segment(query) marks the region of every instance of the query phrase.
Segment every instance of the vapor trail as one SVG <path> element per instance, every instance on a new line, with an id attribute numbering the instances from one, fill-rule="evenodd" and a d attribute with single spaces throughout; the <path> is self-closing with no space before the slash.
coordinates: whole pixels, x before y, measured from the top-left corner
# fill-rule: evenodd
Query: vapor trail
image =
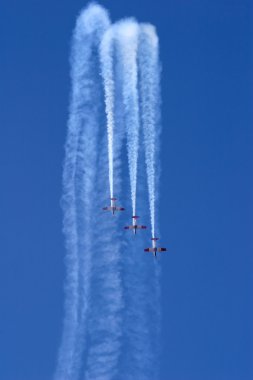
<path id="1" fill-rule="evenodd" d="M 159 360 L 157 353 L 157 337 L 159 321 L 159 307 L 157 297 L 156 269 L 159 263 L 150 256 L 145 256 L 143 249 L 147 243 L 147 236 L 145 232 L 135 237 L 131 234 L 125 235 L 127 240 L 126 248 L 122 251 L 123 261 L 123 269 L 124 277 L 123 281 L 125 305 L 126 305 L 123 316 L 123 340 L 124 344 L 122 358 L 122 363 L 120 380 L 140 379 L 141 380 L 158 380 L 157 371 Z M 137 197 L 138 211 L 145 221 L 145 216 L 149 217 L 147 182 L 146 178 L 144 150 L 140 140 L 139 162 L 138 169 L 138 193 Z M 125 188 L 127 183 L 125 179 Z"/>
<path id="2" fill-rule="evenodd" d="M 122 353 L 121 348 L 121 339 L 123 328 L 122 323 L 123 301 L 121 271 L 122 235 L 122 231 L 119 227 L 119 221 L 120 215 L 113 216 L 99 213 L 95 211 L 97 221 L 94 233 L 94 240 L 92 249 L 94 254 L 93 263 L 93 276 L 91 284 L 91 296 L 94 301 L 91 306 L 89 316 L 89 346 L 87 354 L 87 363 L 84 378 L 87 380 L 108 380 L 118 378 L 119 364 L 119 359 Z M 97 169 L 96 188 L 99 198 L 105 199 L 105 184 L 108 174 L 106 166 L 107 151 L 106 136 L 101 137 L 101 145 L 98 145 L 100 154 Z M 117 194 L 121 195 L 120 176 L 120 160 L 118 148 L 115 147 L 114 153 L 115 161 L 115 186 L 117 189 Z M 99 206 L 99 200 L 94 206 Z M 119 141 L 116 132 L 115 137 Z"/>
<path id="3" fill-rule="evenodd" d="M 139 72 L 140 83 L 139 88 L 140 93 L 141 115 L 142 128 L 144 137 L 144 145 L 146 166 L 148 191 L 152 236 L 154 238 L 158 228 L 156 218 L 157 198 L 159 191 L 158 186 L 159 174 L 159 141 L 161 129 L 160 124 L 160 75 L 159 52 L 159 41 L 154 26 L 149 24 L 141 24 L 140 27 L 138 56 Z M 153 274 L 152 272 L 153 284 L 152 290 L 153 292 L 152 301 L 154 322 L 155 320 L 153 341 L 152 345 L 153 349 L 153 360 L 159 361 L 159 350 L 160 322 L 161 318 L 160 311 L 160 267 L 158 263 L 154 261 Z M 153 379 L 158 378 L 159 367 L 155 365 L 154 370 Z"/>
<path id="4" fill-rule="evenodd" d="M 139 28 L 137 23 L 131 19 L 127 19 L 120 22 L 115 25 L 115 36 L 117 40 L 117 54 L 121 71 L 122 90 L 124 111 L 127 139 L 128 160 L 130 179 L 131 195 L 133 215 L 136 215 L 136 201 L 137 179 L 137 169 L 139 140 L 139 110 L 138 99 L 137 76 L 137 60 L 138 38 Z"/>
<path id="5" fill-rule="evenodd" d="M 158 165 L 157 138 L 159 134 L 159 73 L 157 37 L 152 26 L 146 25 L 141 26 L 131 19 L 121 21 L 111 27 L 107 13 L 102 7 L 92 4 L 82 11 L 77 20 L 72 43 L 71 66 L 72 88 L 63 177 L 63 197 L 64 229 L 67 251 L 66 262 L 65 312 L 62 340 L 59 352 L 55 380 L 78 380 L 82 377 L 87 380 L 126 380 L 135 379 L 144 380 L 157 379 L 157 342 L 159 319 L 159 268 L 151 258 L 143 255 L 144 235 L 137 237 L 135 241 L 128 235 L 123 235 L 124 213 L 113 217 L 101 210 L 106 201 L 105 184 L 109 177 L 110 195 L 114 197 L 114 191 L 127 202 L 128 193 L 122 191 L 127 185 L 128 181 L 122 172 L 129 169 L 130 180 L 132 213 L 136 215 L 136 202 L 142 214 L 147 211 L 149 202 L 153 237 L 157 228 L 155 211 L 157 178 L 155 171 Z M 140 118 L 143 126 L 145 162 L 142 142 L 139 138 Z M 123 159 L 125 133 L 127 138 L 126 165 Z M 144 166 L 146 166 L 148 180 L 146 184 Z M 137 177 L 139 196 L 137 200 Z"/>
<path id="6" fill-rule="evenodd" d="M 155 211 L 157 198 L 156 200 L 157 188 L 156 190 L 158 171 L 158 165 L 157 161 L 158 157 L 159 138 L 160 132 L 160 89 L 159 91 L 160 79 L 159 52 L 158 39 L 154 26 L 147 24 L 141 24 L 140 28 L 139 47 L 139 57 L 140 87 L 141 109 L 141 117 L 144 135 L 145 155 L 149 196 L 150 214 L 151 220 L 152 236 L 155 237 L 156 219 Z"/>
<path id="7" fill-rule="evenodd" d="M 107 119 L 107 127 L 108 149 L 109 179 L 110 193 L 111 199 L 114 194 L 113 179 L 114 181 L 113 168 L 113 158 L 114 128 L 114 99 L 115 93 L 113 66 L 113 28 L 110 28 L 104 35 L 100 47 L 100 60 L 102 71 L 102 76 L 104 85 L 105 97 L 105 107 Z"/>
<path id="8" fill-rule="evenodd" d="M 98 117 L 99 113 L 98 74 L 98 70 L 95 51 L 105 30 L 109 25 L 107 13 L 103 8 L 97 5 L 90 5 L 86 10 L 82 11 L 77 21 L 73 36 L 71 60 L 71 69 L 72 89 L 67 140 L 65 150 L 65 157 L 63 179 L 63 191 L 62 204 L 64 217 L 63 226 L 66 242 L 66 250 L 65 311 L 65 316 L 63 324 L 63 334 L 58 356 L 58 362 L 55 374 L 55 380 L 74 380 L 78 379 L 81 362 L 81 357 L 84 346 L 90 280 L 91 260 L 89 248 L 91 244 L 92 235 L 90 227 L 91 206 L 94 183 L 94 175 L 97 156 L 96 151 L 98 127 L 99 123 Z"/>

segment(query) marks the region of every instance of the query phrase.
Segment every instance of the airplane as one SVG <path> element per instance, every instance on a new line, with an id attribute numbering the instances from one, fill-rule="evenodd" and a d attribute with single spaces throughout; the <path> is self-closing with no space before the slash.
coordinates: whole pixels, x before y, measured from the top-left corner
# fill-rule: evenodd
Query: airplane
<path id="1" fill-rule="evenodd" d="M 155 238 L 151 238 L 152 242 L 152 248 L 145 248 L 144 251 L 147 252 L 152 252 L 155 257 L 157 256 L 157 252 L 163 252 L 168 250 L 165 248 L 157 247 L 156 245 L 157 240 L 159 240 L 158 238 L 154 237 Z"/>
<path id="2" fill-rule="evenodd" d="M 146 229 L 147 227 L 143 225 L 137 225 L 137 219 L 140 217 L 138 216 L 132 216 L 133 222 L 133 224 L 128 226 L 125 226 L 124 229 L 134 230 L 133 231 L 133 232 L 136 236 L 136 234 L 137 229 Z"/>
<path id="3" fill-rule="evenodd" d="M 104 207 L 103 210 L 107 211 L 111 211 L 113 215 L 114 215 L 116 211 L 121 211 L 125 210 L 125 208 L 119 207 L 116 206 L 116 202 L 117 198 L 112 197 L 111 199 L 110 197 L 111 205 L 107 207 Z"/>

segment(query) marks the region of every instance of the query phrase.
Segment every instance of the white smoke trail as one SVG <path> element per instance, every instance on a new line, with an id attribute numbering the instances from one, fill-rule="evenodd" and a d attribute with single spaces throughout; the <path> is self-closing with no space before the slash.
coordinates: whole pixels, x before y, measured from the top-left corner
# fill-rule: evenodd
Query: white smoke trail
<path id="1" fill-rule="evenodd" d="M 110 193 L 112 198 L 115 189 L 123 198 L 121 173 L 124 165 L 121 155 L 123 138 L 122 117 L 126 128 L 128 162 L 130 177 L 132 210 L 136 213 L 137 170 L 139 143 L 139 112 L 137 56 L 138 42 L 141 48 L 139 58 L 141 83 L 142 119 L 145 139 L 146 163 L 148 178 L 149 200 L 151 212 L 152 236 L 155 230 L 155 187 L 156 179 L 152 170 L 157 164 L 157 133 L 156 122 L 157 100 L 153 99 L 154 93 L 159 94 L 157 87 L 159 83 L 157 46 L 153 52 L 154 44 L 150 26 L 142 26 L 142 35 L 139 37 L 139 26 L 134 20 L 125 20 L 112 26 L 107 33 L 109 22 L 107 12 L 98 5 L 91 5 L 79 16 L 74 34 L 72 51 L 72 93 L 64 169 L 64 191 L 63 196 L 64 228 L 67 250 L 66 264 L 67 268 L 64 328 L 58 359 L 55 380 L 78 380 L 82 372 L 86 380 L 136 379 L 148 380 L 157 378 L 157 353 L 156 345 L 159 308 L 159 288 L 157 267 L 152 260 L 142 257 L 143 237 L 133 242 L 123 237 L 120 221 L 124 214 L 113 217 L 100 210 L 105 201 L 105 183 L 109 173 Z M 139 173 L 141 195 L 138 199 L 139 208 L 144 214 L 148 203 L 143 193 L 147 193 L 144 183 L 144 171 L 141 167 L 142 177 Z M 104 85 L 105 103 L 102 98 L 103 94 L 102 84 Z M 139 162 L 144 166 L 143 153 Z M 104 126 L 107 117 L 107 136 Z M 98 74 L 102 72 L 103 82 Z M 150 102 L 152 109 L 147 111 Z M 148 152 L 151 147 L 153 153 Z"/>
<path id="2" fill-rule="evenodd" d="M 90 307 L 90 294 L 92 283 L 93 250 L 94 234 L 94 226 L 98 218 L 95 218 L 94 211 L 94 204 L 97 198 L 98 193 L 96 187 L 97 163 L 99 155 L 98 142 L 99 144 L 99 132 L 101 121 L 101 113 L 103 109 L 103 90 L 100 78 L 99 55 L 99 47 L 103 35 L 110 25 L 108 14 L 103 8 L 97 5 L 90 5 L 84 13 L 83 24 L 83 32 L 86 36 L 86 41 L 82 41 L 87 50 L 87 55 L 83 57 L 83 63 L 86 67 L 86 71 L 83 72 L 83 77 L 86 80 L 87 86 L 83 88 L 82 95 L 84 124 L 80 132 L 79 145 L 79 185 L 80 189 L 79 198 L 79 217 L 80 223 L 78 232 L 79 240 L 80 274 L 80 296 L 82 300 L 80 311 L 78 340 L 76 345 L 80 363 L 84 363 L 82 356 L 85 339 L 88 340 L 88 315 Z"/>
<path id="3" fill-rule="evenodd" d="M 160 115 L 160 95 L 159 86 L 160 80 L 159 53 L 158 38 L 154 26 L 147 24 L 141 24 L 140 28 L 139 49 L 139 57 L 140 87 L 141 109 L 141 113 L 144 136 L 145 152 L 148 186 L 152 233 L 152 237 L 155 237 L 156 219 L 155 211 L 156 205 L 156 196 L 157 190 L 156 188 L 158 172 L 157 160 L 159 143 L 160 127 L 159 123 Z"/>
<path id="4" fill-rule="evenodd" d="M 89 315 L 89 345 L 87 361 L 84 378 L 88 380 L 107 380 L 117 378 L 119 363 L 119 359 L 121 355 L 121 337 L 123 329 L 122 322 L 123 303 L 121 270 L 122 235 L 122 231 L 119 227 L 119 219 L 121 215 L 112 216 L 107 214 L 101 214 L 101 211 L 96 213 L 98 223 L 96 223 L 94 238 L 93 249 L 94 256 L 93 263 L 93 275 L 91 291 L 91 296 L 93 301 Z M 100 156 L 97 168 L 97 177 L 96 182 L 97 192 L 104 200 L 105 192 L 104 184 L 108 176 L 105 164 L 107 155 L 106 146 L 106 135 L 101 140 L 101 145 L 99 145 Z M 114 163 L 115 167 L 115 186 L 117 190 L 117 194 L 121 195 L 119 170 L 120 160 L 118 148 L 114 146 L 114 157 L 118 164 Z M 98 206 L 101 200 L 94 204 Z"/>
<path id="5" fill-rule="evenodd" d="M 137 60 L 138 38 L 139 28 L 137 23 L 130 18 L 120 22 L 115 25 L 115 37 L 117 41 L 117 54 L 119 62 L 121 66 L 121 75 L 124 111 L 127 136 L 128 160 L 129 166 L 131 193 L 133 215 L 136 215 L 136 202 L 137 180 L 137 169 L 139 140 L 139 107 L 138 100 L 137 77 Z"/>
<path id="6" fill-rule="evenodd" d="M 159 52 L 159 41 L 154 26 L 149 24 L 141 24 L 140 27 L 138 59 L 139 66 L 140 86 L 141 119 L 143 128 L 145 156 L 148 188 L 152 236 L 154 238 L 157 231 L 156 211 L 157 204 L 159 172 L 159 142 L 161 129 L 160 124 L 160 75 Z M 154 293 L 152 298 L 154 307 L 156 324 L 153 345 L 154 357 L 158 358 L 160 350 L 159 346 L 160 326 L 161 317 L 160 310 L 160 266 L 156 261 L 153 276 L 153 289 Z M 158 378 L 159 369 L 156 365 L 154 378 Z"/>
<path id="7" fill-rule="evenodd" d="M 63 334 L 58 356 L 58 362 L 55 374 L 55 380 L 73 380 L 78 379 L 84 342 L 85 326 L 89 288 L 90 264 L 89 248 L 91 244 L 90 222 L 92 195 L 94 183 L 94 173 L 96 161 L 96 152 L 98 124 L 98 110 L 96 106 L 98 100 L 97 87 L 98 79 L 94 73 L 94 50 L 100 41 L 101 36 L 109 25 L 107 13 L 103 8 L 97 5 L 91 5 L 82 12 L 77 20 L 73 38 L 71 62 L 72 70 L 72 91 L 65 157 L 63 180 L 63 197 L 64 229 L 67 253 L 66 257 L 65 316 L 63 326 Z M 84 246 L 87 248 L 85 253 Z"/>
<path id="8" fill-rule="evenodd" d="M 159 263 L 152 258 L 144 254 L 143 249 L 146 243 L 146 234 L 140 232 L 137 236 L 133 238 L 132 234 L 126 235 L 127 243 L 127 247 L 123 252 L 124 260 L 123 264 L 124 272 L 124 295 L 126 307 L 124 312 L 123 319 L 124 332 L 123 339 L 125 345 L 123 349 L 122 360 L 121 375 L 118 379 L 125 380 L 135 379 L 146 380 L 157 380 L 157 368 L 159 365 L 159 358 L 157 354 L 157 336 L 159 320 L 158 316 L 159 312 L 159 306 L 156 299 L 157 293 L 156 272 L 156 268 Z M 141 143 L 140 145 L 141 151 L 139 152 L 138 179 L 138 193 L 137 197 L 138 207 L 141 216 L 145 218 L 149 216 L 148 203 L 148 195 L 146 179 L 144 150 Z"/>
<path id="9" fill-rule="evenodd" d="M 113 164 L 114 156 L 113 158 L 114 126 L 114 91 L 113 64 L 113 28 L 110 28 L 104 35 L 100 47 L 100 62 L 102 70 L 102 75 L 104 84 L 105 96 L 105 106 L 107 118 L 107 131 L 108 143 L 109 179 L 110 193 L 111 199 L 114 194 L 113 179 L 114 181 L 113 168 Z"/>
<path id="10" fill-rule="evenodd" d="M 115 97 L 118 82 L 114 83 L 115 74 L 113 26 L 105 34 L 102 40 L 100 50 L 100 60 L 102 68 L 107 122 L 107 126 L 114 126 L 114 122 L 117 118 L 117 128 L 110 129 L 114 133 L 113 144 L 113 155 L 108 154 L 108 144 L 110 152 L 110 135 L 107 128 L 107 138 L 103 133 L 102 129 L 97 149 L 99 153 L 99 159 L 97 165 L 96 190 L 98 201 L 94 203 L 94 212 L 98 221 L 95 226 L 93 249 L 95 253 L 93 261 L 93 277 L 91 291 L 92 298 L 96 300 L 91 306 L 89 321 L 89 339 L 90 345 L 87 354 L 87 364 L 85 368 L 84 378 L 88 380 L 104 380 L 118 378 L 119 361 L 121 354 L 121 338 L 123 330 L 122 321 L 123 297 L 121 270 L 121 257 L 123 240 L 122 235 L 122 230 L 119 226 L 119 219 L 124 215 L 117 215 L 113 217 L 109 214 L 101 214 L 100 202 L 105 198 L 105 185 L 108 174 L 106 167 L 109 163 L 115 174 L 113 180 L 117 195 L 121 197 L 121 153 L 123 137 L 122 128 L 117 115 L 121 110 L 119 96 Z"/>

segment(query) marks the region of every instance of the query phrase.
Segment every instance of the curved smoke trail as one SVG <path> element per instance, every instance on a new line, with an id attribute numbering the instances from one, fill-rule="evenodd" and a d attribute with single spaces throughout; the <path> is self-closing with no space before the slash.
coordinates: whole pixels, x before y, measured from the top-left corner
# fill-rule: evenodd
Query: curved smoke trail
<path id="1" fill-rule="evenodd" d="M 65 316 L 63 326 L 63 334 L 58 356 L 58 362 L 55 375 L 55 380 L 76 380 L 79 375 L 85 330 L 85 323 L 89 289 L 90 263 L 90 249 L 92 235 L 90 229 L 91 206 L 94 183 L 94 172 L 96 161 L 97 134 L 99 122 L 98 118 L 99 112 L 98 105 L 99 101 L 98 90 L 98 73 L 96 74 L 97 63 L 93 53 L 99 43 L 102 35 L 109 26 L 107 12 L 101 7 L 97 5 L 91 5 L 81 13 L 77 20 L 76 26 L 73 37 L 71 63 L 72 90 L 66 147 L 63 180 L 63 193 L 62 202 L 64 217 L 63 225 L 67 248 L 66 261 L 65 304 Z"/>
<path id="2" fill-rule="evenodd" d="M 137 60 L 138 38 L 139 26 L 133 19 L 127 19 L 117 23 L 115 29 L 115 35 L 117 42 L 117 51 L 119 63 L 121 66 L 121 73 L 122 89 L 124 109 L 125 123 L 127 135 L 127 141 L 128 157 L 130 180 L 132 205 L 133 215 L 136 215 L 136 201 L 137 179 L 137 167 L 139 143 L 139 107 L 138 100 L 137 77 Z"/>
<path id="3" fill-rule="evenodd" d="M 101 210 L 107 199 L 108 167 L 111 198 L 115 193 L 128 204 L 126 188 L 128 182 L 123 172 L 127 170 L 123 154 L 128 157 L 128 167 L 130 175 L 132 213 L 136 214 L 136 197 L 138 202 L 138 208 L 145 217 L 149 201 L 153 236 L 155 232 L 156 180 L 154 169 L 158 166 L 157 139 L 160 130 L 157 126 L 159 83 L 158 49 L 150 26 L 141 26 L 141 35 L 139 35 L 139 25 L 133 20 L 125 20 L 110 27 L 109 19 L 106 11 L 98 5 L 90 5 L 78 18 L 73 40 L 71 61 L 72 71 L 72 91 L 63 181 L 64 230 L 67 250 L 66 263 L 67 272 L 64 328 L 58 359 L 55 380 L 76 380 L 82 377 L 87 380 L 137 379 L 142 380 L 157 380 L 157 344 L 159 329 L 159 264 L 143 254 L 144 234 L 134 240 L 132 235 L 123 235 L 122 229 L 128 212 L 113 217 Z M 139 140 L 140 118 L 143 126 L 144 146 Z M 144 149 L 148 181 L 148 193 L 144 168 Z M 124 148 L 125 134 L 127 138 L 127 152 Z M 138 177 L 138 198 L 136 191 Z M 141 106 L 139 111 L 139 97 Z"/>
<path id="4" fill-rule="evenodd" d="M 155 228 L 156 214 L 155 216 L 156 202 L 158 169 L 157 165 L 160 128 L 160 92 L 159 88 L 160 80 L 159 51 L 158 40 L 154 26 L 149 24 L 141 24 L 140 28 L 139 47 L 139 58 L 140 86 L 141 110 L 141 114 L 144 137 L 145 153 L 147 174 L 149 198 L 150 212 L 151 217 L 152 237 L 155 237 Z"/>

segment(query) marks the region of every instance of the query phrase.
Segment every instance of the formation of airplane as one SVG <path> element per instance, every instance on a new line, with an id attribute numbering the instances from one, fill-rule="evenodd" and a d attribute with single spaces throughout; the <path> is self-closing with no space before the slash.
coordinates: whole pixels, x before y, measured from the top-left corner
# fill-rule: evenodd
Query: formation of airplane
<path id="1" fill-rule="evenodd" d="M 143 225 L 137 225 L 137 218 L 138 220 L 139 216 L 132 216 L 133 222 L 133 224 L 128 226 L 125 226 L 124 229 L 131 230 L 133 230 L 133 232 L 136 236 L 137 229 L 146 229 L 147 227 Z"/>
<path id="2" fill-rule="evenodd" d="M 160 239 L 156 237 L 151 237 L 152 243 L 152 247 L 146 248 L 143 250 L 146 252 L 152 252 L 154 257 L 158 256 L 157 255 L 157 252 L 162 252 L 167 251 L 167 248 L 157 247 L 157 241 Z M 132 230 L 135 235 L 136 235 L 137 229 L 146 229 L 148 228 L 144 225 L 138 225 L 137 223 L 137 219 L 139 219 L 139 216 L 136 215 L 132 216 L 132 221 L 133 219 L 132 225 L 125 226 L 124 229 L 128 230 Z M 126 208 L 116 206 L 116 204 L 117 198 L 113 197 L 111 198 L 110 199 L 110 206 L 104 207 L 103 208 L 104 211 L 111 211 L 114 216 L 116 211 L 124 211 L 125 209 Z"/>

